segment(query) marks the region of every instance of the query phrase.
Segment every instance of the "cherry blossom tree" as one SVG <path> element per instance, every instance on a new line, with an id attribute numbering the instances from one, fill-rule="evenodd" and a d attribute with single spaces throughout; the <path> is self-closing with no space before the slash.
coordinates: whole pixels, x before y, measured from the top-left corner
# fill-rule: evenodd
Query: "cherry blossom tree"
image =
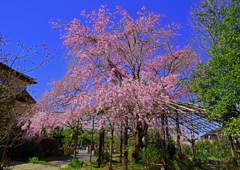
<path id="1" fill-rule="evenodd" d="M 93 114 L 99 118 L 96 125 L 99 129 L 107 124 L 107 118 L 111 123 L 114 119 L 114 124 L 119 125 L 123 122 L 125 136 L 129 129 L 135 138 L 135 149 L 133 156 L 137 163 L 140 157 L 138 152 L 143 146 L 142 138 L 147 132 L 148 127 L 152 126 L 157 116 L 159 117 L 163 108 L 163 104 L 170 99 L 185 99 L 189 91 L 190 86 L 182 87 L 180 80 L 187 79 L 189 73 L 195 66 L 198 61 L 198 57 L 192 50 L 190 45 L 183 47 L 176 45 L 173 40 L 178 36 L 177 30 L 180 29 L 180 25 L 172 23 L 165 26 L 161 26 L 162 15 L 146 11 L 144 6 L 138 13 L 138 18 L 134 19 L 128 15 L 126 11 L 117 6 L 116 13 L 111 13 L 105 6 L 101 6 L 98 10 L 88 14 L 84 11 L 80 14 L 86 18 L 85 23 L 75 18 L 69 23 L 58 21 L 52 23 L 54 27 L 59 27 L 64 29 L 65 33 L 60 37 L 64 40 L 62 45 L 69 49 L 68 56 L 72 61 L 65 76 L 61 80 L 52 82 L 53 89 L 49 92 L 46 92 L 35 107 L 31 109 L 36 113 L 25 119 L 29 119 L 30 124 L 26 123 L 23 129 L 27 129 L 29 125 L 29 134 L 41 133 L 43 126 L 50 132 L 53 127 L 65 125 L 69 121 L 76 121 L 79 117 L 84 122 L 86 117 Z M 85 122 L 86 126 L 90 127 L 91 123 Z M 125 167 L 127 169 L 127 161 L 125 156 Z M 127 156 L 127 149 L 124 154 Z M 131 124 L 132 128 L 127 125 Z"/>

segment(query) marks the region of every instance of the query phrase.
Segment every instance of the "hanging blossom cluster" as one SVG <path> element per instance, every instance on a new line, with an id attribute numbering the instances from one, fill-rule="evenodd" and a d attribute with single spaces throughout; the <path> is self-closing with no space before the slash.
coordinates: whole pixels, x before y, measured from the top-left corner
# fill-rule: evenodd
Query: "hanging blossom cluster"
<path id="1" fill-rule="evenodd" d="M 52 82 L 52 91 L 46 92 L 34 107 L 30 109 L 27 116 L 18 121 L 20 125 L 24 123 L 23 130 L 28 129 L 29 135 L 40 134 L 43 128 L 49 132 L 56 127 L 65 125 L 80 119 L 87 128 L 92 124 L 86 121 L 89 116 L 98 116 L 98 121 L 97 126 L 102 128 L 107 117 L 119 125 L 126 116 L 133 125 L 139 122 L 144 122 L 151 126 L 154 119 L 164 103 L 171 99 L 181 99 L 182 96 L 186 96 L 189 91 L 189 85 L 186 90 L 180 85 L 179 78 L 186 78 L 190 70 L 194 69 L 199 57 L 192 51 L 190 46 L 180 47 L 175 47 L 172 40 L 179 36 L 176 30 L 180 29 L 180 24 L 174 24 L 163 26 L 161 25 L 162 15 L 147 12 L 144 6 L 137 14 L 140 16 L 136 19 L 131 18 L 126 11 L 117 6 L 116 12 L 112 13 L 105 6 L 101 6 L 98 10 L 88 14 L 84 11 L 80 14 L 87 19 L 84 22 L 74 18 L 70 23 L 61 23 L 60 20 L 52 23 L 53 27 L 63 28 L 65 33 L 60 37 L 64 40 L 62 45 L 69 49 L 68 56 L 73 61 L 66 74 L 61 80 Z"/>

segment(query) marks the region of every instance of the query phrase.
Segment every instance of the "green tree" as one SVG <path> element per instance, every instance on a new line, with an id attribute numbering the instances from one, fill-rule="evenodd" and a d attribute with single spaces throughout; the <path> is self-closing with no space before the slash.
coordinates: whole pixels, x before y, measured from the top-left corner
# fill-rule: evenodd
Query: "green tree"
<path id="1" fill-rule="evenodd" d="M 226 4 L 218 8 L 217 4 L 212 0 L 208 1 L 202 1 L 202 7 L 204 12 L 196 14 L 199 22 L 205 24 L 213 44 L 207 48 L 210 58 L 205 64 L 199 64 L 198 70 L 193 73 L 192 87 L 192 91 L 197 94 L 197 100 L 202 103 L 207 112 L 210 117 L 217 117 L 225 128 L 227 122 L 234 118 L 238 118 L 240 113 L 238 106 L 240 102 L 240 38 L 240 1 L 236 0 L 226 1 L 222 0 L 222 4 Z M 234 150 L 232 137 L 230 132 L 229 139 L 235 166 L 236 169 L 238 169 L 236 154 Z"/>

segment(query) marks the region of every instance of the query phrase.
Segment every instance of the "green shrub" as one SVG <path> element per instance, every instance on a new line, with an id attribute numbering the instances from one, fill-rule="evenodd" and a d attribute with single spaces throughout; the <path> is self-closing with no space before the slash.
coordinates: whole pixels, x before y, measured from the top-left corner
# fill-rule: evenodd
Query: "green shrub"
<path id="1" fill-rule="evenodd" d="M 81 162 L 76 158 L 75 158 L 73 163 L 73 158 L 71 158 L 69 160 L 70 162 L 70 166 L 73 168 L 79 169 L 79 168 L 83 167 L 84 163 L 83 159 Z"/>
<path id="2" fill-rule="evenodd" d="M 162 155 L 161 150 L 157 150 L 154 146 L 155 145 L 150 145 L 145 149 L 146 148 L 141 149 L 140 154 L 140 155 L 142 159 L 142 161 L 140 162 L 145 163 L 157 163 L 162 160 Z"/>
<path id="3" fill-rule="evenodd" d="M 134 169 L 136 169 L 137 166 L 138 165 L 133 162 L 130 162 L 129 166 L 133 168 Z"/>
<path id="4" fill-rule="evenodd" d="M 44 154 L 52 156 L 57 156 L 59 152 L 59 142 L 55 139 L 45 138 L 47 139 L 42 139 L 39 143 L 40 147 L 40 151 L 43 155 Z"/>
<path id="5" fill-rule="evenodd" d="M 33 157 L 29 159 L 29 163 L 34 163 L 38 162 L 38 157 Z"/>
<path id="6" fill-rule="evenodd" d="M 103 163 L 105 163 L 109 162 L 109 156 L 110 158 L 108 150 L 106 147 L 103 147 L 102 154 L 103 159 Z"/>

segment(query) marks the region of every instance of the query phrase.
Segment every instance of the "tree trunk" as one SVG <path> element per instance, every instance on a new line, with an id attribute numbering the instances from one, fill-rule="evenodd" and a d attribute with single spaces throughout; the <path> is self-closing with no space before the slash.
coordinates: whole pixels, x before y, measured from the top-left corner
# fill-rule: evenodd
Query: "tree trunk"
<path id="1" fill-rule="evenodd" d="M 103 142 L 102 137 L 102 130 L 100 130 L 99 137 L 99 148 L 98 161 L 98 168 L 100 168 L 100 166 L 102 162 L 101 163 L 102 157 L 102 140 Z"/>
<path id="2" fill-rule="evenodd" d="M 165 138 L 164 127 L 164 114 L 161 114 L 161 133 L 162 131 L 161 139 L 162 143 L 161 141 L 162 149 L 162 160 L 164 168 L 164 170 L 167 170 L 167 165 L 166 150 Z"/>
<path id="3" fill-rule="evenodd" d="M 123 142 L 122 131 L 122 124 L 121 124 L 120 137 L 120 162 L 122 166 L 122 146 Z"/>
<path id="4" fill-rule="evenodd" d="M 92 152 L 94 149 L 93 141 L 94 127 L 94 118 L 93 121 L 92 129 L 91 138 L 91 146 L 90 157 L 90 161 L 91 163 L 92 156 Z"/>
<path id="5" fill-rule="evenodd" d="M 126 123 L 124 130 L 124 170 L 128 170 L 128 152 L 127 148 L 128 144 L 128 132 L 127 134 L 128 130 L 128 117 L 125 117 L 125 125 Z"/>
<path id="6" fill-rule="evenodd" d="M 239 170 L 238 165 L 236 153 L 234 148 L 232 136 L 230 135 L 228 135 L 229 141 L 230 141 L 231 151 L 233 159 L 235 170 Z"/>
<path id="7" fill-rule="evenodd" d="M 111 135 L 110 148 L 109 162 L 109 170 L 112 170 L 112 161 L 113 147 L 113 138 L 114 124 L 112 124 L 111 127 Z"/>
<path id="8" fill-rule="evenodd" d="M 104 148 L 104 145 L 105 141 L 104 143 L 105 137 L 105 130 L 103 130 L 102 133 L 102 145 Z"/>
<path id="9" fill-rule="evenodd" d="M 133 151 L 132 156 L 133 158 L 135 163 L 139 163 L 140 157 L 139 152 L 142 147 L 143 149 L 144 144 L 143 146 L 143 140 L 142 142 L 143 135 L 141 134 L 142 130 L 140 126 L 140 122 L 139 124 L 138 122 L 135 134 L 135 142 L 134 153 Z"/>
<path id="10" fill-rule="evenodd" d="M 181 147 L 180 140 L 180 133 L 179 122 L 179 118 L 178 120 L 179 116 L 180 115 L 176 114 L 176 121 L 177 135 L 177 139 L 178 149 L 178 153 L 179 159 L 183 160 L 182 159 Z"/>
<path id="11" fill-rule="evenodd" d="M 75 134 L 75 144 L 74 151 L 73 162 L 74 164 L 74 160 L 76 159 L 76 157 L 77 143 L 79 131 L 79 119 L 77 123 L 77 128 Z"/>

